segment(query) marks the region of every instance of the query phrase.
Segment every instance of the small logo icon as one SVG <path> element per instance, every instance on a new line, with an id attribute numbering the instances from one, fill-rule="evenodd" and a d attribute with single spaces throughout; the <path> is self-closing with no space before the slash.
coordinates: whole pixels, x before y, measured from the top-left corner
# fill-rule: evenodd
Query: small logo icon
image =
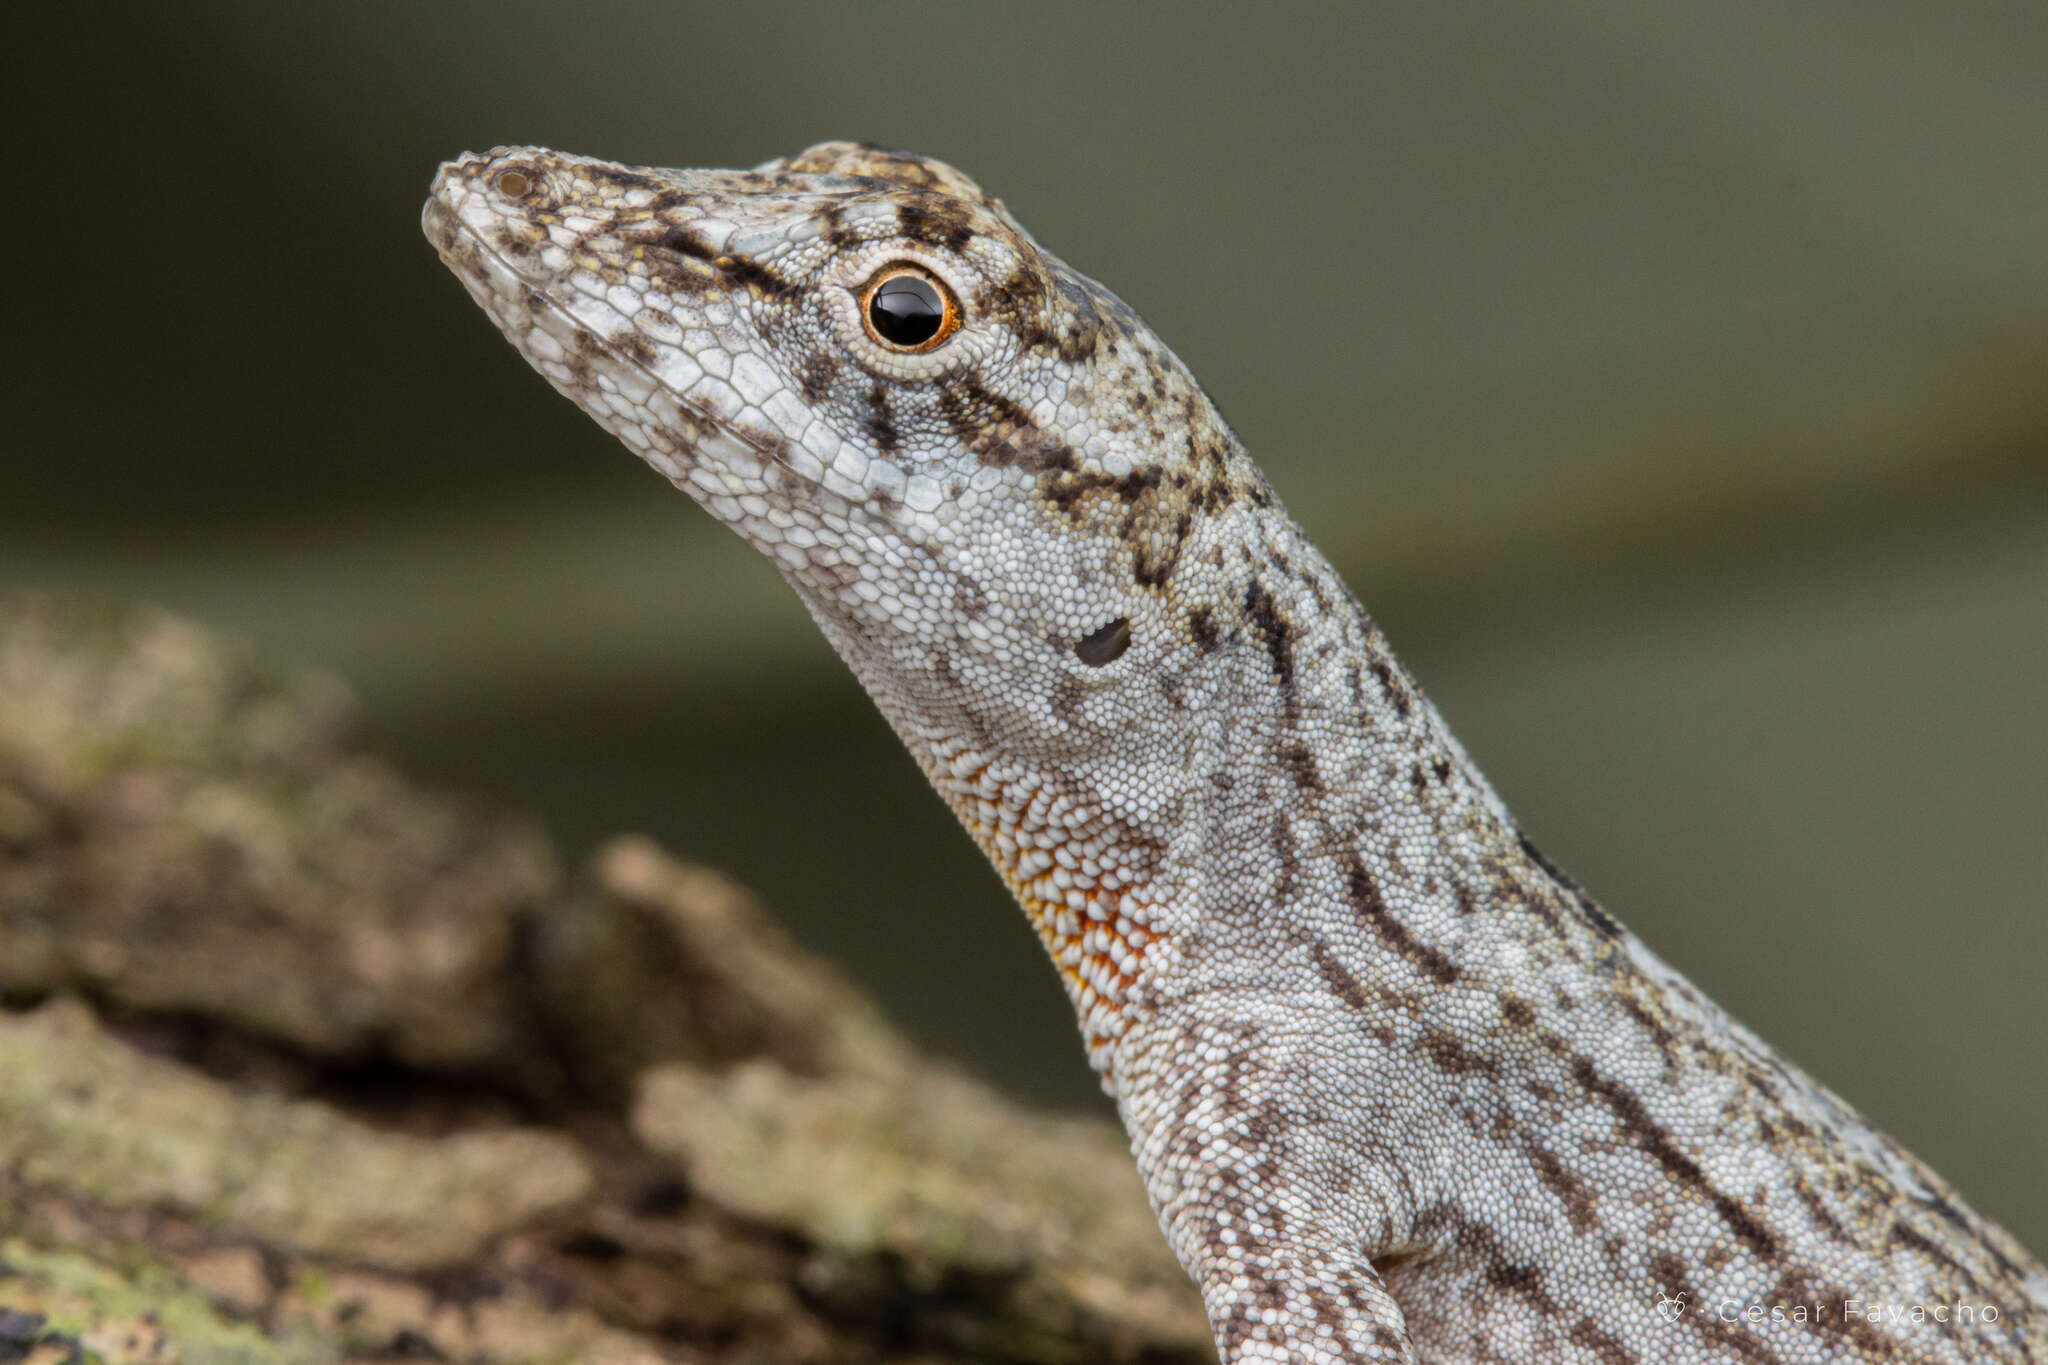
<path id="1" fill-rule="evenodd" d="M 1668 1295 L 1660 1288 L 1657 1310 L 1667 1322 L 1676 1324 L 1680 1319 L 1686 1308 L 1686 1294 Z"/>

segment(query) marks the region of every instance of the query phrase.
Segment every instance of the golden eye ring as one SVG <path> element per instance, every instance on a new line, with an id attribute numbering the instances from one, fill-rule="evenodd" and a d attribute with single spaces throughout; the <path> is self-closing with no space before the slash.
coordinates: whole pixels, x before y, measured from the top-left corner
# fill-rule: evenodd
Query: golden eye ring
<path id="1" fill-rule="evenodd" d="M 532 189 L 532 180 L 528 173 L 518 168 L 508 168 L 498 173 L 494 180 L 494 186 L 498 192 L 508 198 L 517 199 L 525 197 Z"/>
<path id="2" fill-rule="evenodd" d="M 861 320 L 871 340 L 884 348 L 901 354 L 923 354 L 937 349 L 959 331 L 963 321 L 961 309 L 951 290 L 929 270 L 911 262 L 898 262 L 882 267 L 860 291 Z"/>

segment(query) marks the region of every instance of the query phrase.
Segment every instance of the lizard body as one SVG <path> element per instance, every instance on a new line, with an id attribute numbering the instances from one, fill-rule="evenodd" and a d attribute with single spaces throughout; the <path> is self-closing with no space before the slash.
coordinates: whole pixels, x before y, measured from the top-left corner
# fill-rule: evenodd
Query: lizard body
<path id="1" fill-rule="evenodd" d="M 850 144 L 826 144 L 745 173 L 632 168 L 531 148 L 503 148 L 442 167 L 423 224 L 442 257 L 531 364 L 645 460 L 772 559 L 1027 911 L 1075 1003 L 1090 1060 L 1117 1102 L 1164 1233 L 1203 1291 L 1223 1361 L 1755 1362 L 2048 1361 L 2048 1273 L 1928 1169 L 1702 996 L 1537 852 L 1181 363 L 1119 299 L 1048 254 L 991 196 L 946 164 Z"/>

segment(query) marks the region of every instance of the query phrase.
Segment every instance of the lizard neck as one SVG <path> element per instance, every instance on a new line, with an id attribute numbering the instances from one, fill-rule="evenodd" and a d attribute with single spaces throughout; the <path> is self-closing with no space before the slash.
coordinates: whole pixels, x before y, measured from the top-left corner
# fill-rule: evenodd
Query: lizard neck
<path id="1" fill-rule="evenodd" d="M 1537 899 L 1552 914 L 1564 883 L 1547 875 L 1499 798 L 1391 649 L 1379 628 L 1293 521 L 1276 506 L 1260 510 L 1240 556 L 1241 628 L 1222 655 L 1227 672 L 1211 711 L 1208 762 L 1189 774 L 1190 816 L 1182 833 L 1184 929 L 1208 965 L 1193 990 L 1271 989 L 1278 963 L 1309 969 L 1342 998 L 1375 992 L 1422 996 L 1458 982 L 1509 918 Z M 1588 927 L 1572 923 L 1564 932 L 1582 938 Z"/>
<path id="2" fill-rule="evenodd" d="M 1160 674 L 1160 724 L 1088 736 L 1059 752 L 1014 742 L 974 707 L 948 705 L 946 679 L 898 677 L 904 664 L 845 631 L 829 604 L 812 603 L 812 612 L 1026 912 L 1073 998 L 1091 1062 L 1114 1094 L 1117 1044 L 1133 1026 L 1189 991 L 1272 989 L 1275 961 L 1303 959 L 1344 991 L 1441 988 L 1457 978 L 1467 951 L 1464 927 L 1493 881 L 1525 876 L 1529 866 L 1507 813 L 1341 580 L 1275 501 L 1265 500 L 1218 519 L 1184 549 L 1184 559 L 1205 559 L 1204 598 L 1174 605 L 1205 623 Z"/>

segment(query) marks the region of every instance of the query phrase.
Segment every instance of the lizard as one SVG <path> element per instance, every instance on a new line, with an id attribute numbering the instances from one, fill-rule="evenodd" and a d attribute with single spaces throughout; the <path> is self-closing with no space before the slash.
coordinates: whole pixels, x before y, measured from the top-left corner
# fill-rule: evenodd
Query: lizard
<path id="1" fill-rule="evenodd" d="M 628 448 L 772 561 L 1028 914 L 1075 1006 L 1088 1057 L 1116 1104 L 1163 1233 L 1199 1287 L 1223 1362 L 1743 1363 L 2048 1361 L 2048 1271 L 1920 1161 L 1706 998 L 1535 847 L 1395 656 L 1374 620 L 1297 525 L 1192 374 L 1120 298 L 1059 260 L 971 178 L 941 161 L 843 141 L 730 172 L 629 166 L 532 147 L 502 147 L 441 166 L 422 223 L 438 254 L 526 360 Z"/>

